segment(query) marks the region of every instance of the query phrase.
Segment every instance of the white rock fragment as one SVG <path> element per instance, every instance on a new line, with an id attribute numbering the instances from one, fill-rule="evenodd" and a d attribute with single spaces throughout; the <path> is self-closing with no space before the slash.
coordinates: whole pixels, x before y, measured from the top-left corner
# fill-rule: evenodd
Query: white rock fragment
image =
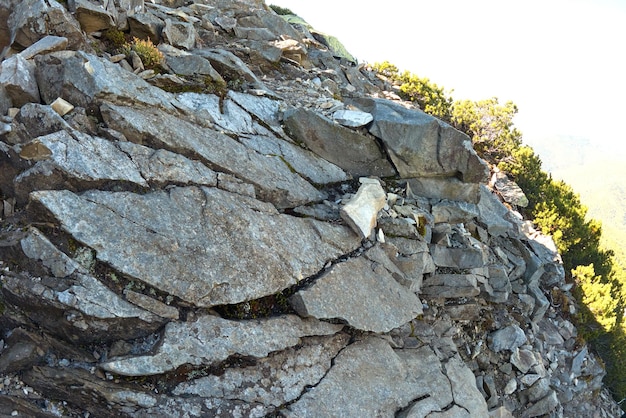
<path id="1" fill-rule="evenodd" d="M 333 115 L 333 119 L 343 126 L 350 127 L 360 127 L 366 125 L 372 121 L 373 121 L 373 116 L 369 113 L 357 110 L 341 109 L 343 110 L 337 110 Z"/>
<path id="2" fill-rule="evenodd" d="M 386 202 L 386 193 L 378 181 L 374 179 L 360 178 L 362 184 L 355 196 L 350 199 L 340 210 L 341 217 L 348 223 L 353 230 L 363 238 L 367 238 L 371 235 L 376 223 L 377 214 L 384 206 Z"/>

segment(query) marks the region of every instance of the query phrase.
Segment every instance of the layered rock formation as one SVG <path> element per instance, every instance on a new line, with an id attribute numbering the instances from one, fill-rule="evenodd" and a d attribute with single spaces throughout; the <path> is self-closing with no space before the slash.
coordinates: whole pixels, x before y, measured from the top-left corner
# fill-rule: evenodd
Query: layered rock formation
<path id="1" fill-rule="evenodd" d="M 260 0 L 144 1 L 30 0 L 1 5 L 0 123 L 0 413 L 13 416 L 268 417 L 455 417 L 618 416 L 621 412 L 602 387 L 603 368 L 578 336 L 570 318 L 576 311 L 559 257 L 549 237 L 542 236 L 497 197 L 512 190 L 511 205 L 524 204 L 523 193 L 500 173 L 490 184 L 489 166 L 476 155 L 467 136 L 396 97 L 391 86 L 316 35 L 299 19 L 279 17 Z M 115 34 L 153 40 L 165 58 L 157 69 L 147 69 L 136 53 L 118 54 L 109 41 Z"/>

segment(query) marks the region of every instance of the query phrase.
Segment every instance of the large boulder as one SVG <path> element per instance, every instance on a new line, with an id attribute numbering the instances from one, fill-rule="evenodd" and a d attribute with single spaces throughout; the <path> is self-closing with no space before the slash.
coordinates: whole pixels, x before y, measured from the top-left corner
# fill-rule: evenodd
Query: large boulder
<path id="1" fill-rule="evenodd" d="M 327 262 L 353 250 L 359 246 L 359 239 L 345 227 L 278 214 L 272 205 L 214 188 L 202 187 L 183 187 L 143 194 L 93 191 L 79 195 L 66 191 L 39 191 L 31 193 L 31 199 L 40 204 L 77 240 L 96 250 L 97 258 L 124 274 L 133 277 L 197 306 L 207 307 L 224 304 L 231 304 L 274 294 L 320 271 Z"/>
<path id="2" fill-rule="evenodd" d="M 354 176 L 367 176 L 372 175 L 382 177 L 395 176 L 395 170 L 381 151 L 374 138 L 365 136 L 335 123 L 329 119 L 312 111 L 300 108 L 287 112 L 284 117 L 286 129 L 293 135 L 296 140 L 304 144 L 315 153 L 345 170 Z"/>
<path id="3" fill-rule="evenodd" d="M 419 110 L 408 109 L 402 105 L 383 99 L 365 99 L 356 99 L 354 103 L 363 110 L 372 114 L 374 119 L 368 129 L 372 134 L 381 139 L 393 163 L 402 178 L 427 177 L 457 177 L 466 183 L 479 183 L 488 181 L 488 168 L 485 162 L 476 155 L 469 137 L 438 119 Z"/>

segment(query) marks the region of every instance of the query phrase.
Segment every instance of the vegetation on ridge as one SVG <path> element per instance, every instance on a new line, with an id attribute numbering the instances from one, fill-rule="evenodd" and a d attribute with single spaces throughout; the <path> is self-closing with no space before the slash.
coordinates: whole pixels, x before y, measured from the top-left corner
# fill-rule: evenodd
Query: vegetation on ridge
<path id="1" fill-rule="evenodd" d="M 470 136 L 476 151 L 485 160 L 509 174 L 524 191 L 530 204 L 521 210 L 527 219 L 531 219 L 543 233 L 552 236 L 561 255 L 566 272 L 566 281 L 574 284 L 573 293 L 580 306 L 574 318 L 580 336 L 586 340 L 605 363 L 607 375 L 605 381 L 617 400 L 626 398 L 626 324 L 623 319 L 626 302 L 626 272 L 616 261 L 613 251 L 604 249 L 600 245 L 602 230 L 600 223 L 593 219 L 587 219 L 587 208 L 581 203 L 579 195 L 565 182 L 555 180 L 543 170 L 541 161 L 531 148 L 522 144 L 522 133 L 513 125 L 513 118 L 519 109 L 511 102 L 500 104 L 497 98 L 478 101 L 456 101 L 441 87 L 408 71 L 400 72 L 396 66 L 388 62 L 372 64 L 374 71 L 397 86 L 400 97 L 417 103 L 422 110 L 442 119 Z M 564 315 L 570 312 L 564 308 Z"/>

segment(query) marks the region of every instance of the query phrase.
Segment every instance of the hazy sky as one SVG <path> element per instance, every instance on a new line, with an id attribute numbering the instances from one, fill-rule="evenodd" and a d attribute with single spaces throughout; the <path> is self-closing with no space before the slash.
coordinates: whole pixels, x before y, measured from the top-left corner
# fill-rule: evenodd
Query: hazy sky
<path id="1" fill-rule="evenodd" d="M 626 0 L 529 0 L 519 1 L 495 0 L 392 0 L 378 1 L 356 0 L 265 0 L 269 3 L 289 8 L 319 30 L 337 36 L 351 53 L 362 62 L 388 61 L 453 91 L 454 99 L 481 99 L 496 96 L 503 102 L 511 100 L 517 104 L 520 110 L 515 122 L 529 145 L 558 134 L 585 137 L 597 144 L 626 145 L 626 131 L 623 127 L 626 97 Z"/>

